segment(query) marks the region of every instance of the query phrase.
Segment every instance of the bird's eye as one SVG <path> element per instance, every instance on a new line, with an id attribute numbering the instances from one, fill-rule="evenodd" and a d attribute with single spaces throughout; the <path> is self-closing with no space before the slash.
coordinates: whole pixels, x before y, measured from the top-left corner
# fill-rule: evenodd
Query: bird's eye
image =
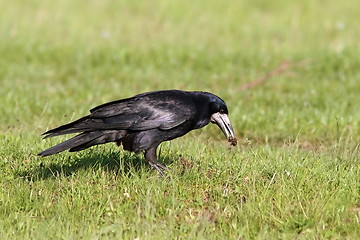
<path id="1" fill-rule="evenodd" d="M 225 113 L 224 109 L 220 109 L 219 113 L 224 114 Z"/>

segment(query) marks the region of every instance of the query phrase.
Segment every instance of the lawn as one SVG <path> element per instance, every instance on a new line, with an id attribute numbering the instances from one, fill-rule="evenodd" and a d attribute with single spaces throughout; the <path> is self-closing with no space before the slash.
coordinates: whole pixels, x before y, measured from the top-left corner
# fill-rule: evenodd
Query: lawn
<path id="1" fill-rule="evenodd" d="M 304 0 L 299 2 L 282 0 L 196 1 L 125 1 L 82 1 L 0 0 L 0 168 L 0 235 L 2 239 L 360 239 L 360 50 L 359 5 L 357 0 L 337 1 Z M 38 157 L 37 153 L 63 140 L 67 136 L 43 140 L 40 133 L 87 114 L 89 109 L 105 102 L 132 96 L 142 92 L 162 89 L 202 90 L 217 94 L 226 101 L 239 144 L 232 148 L 215 124 L 192 132 L 181 138 L 162 144 L 159 150 L 160 160 L 173 168 L 164 179 L 148 166 L 142 156 L 126 152 L 114 144 L 101 145 L 78 153 L 65 152 L 45 158 Z"/>

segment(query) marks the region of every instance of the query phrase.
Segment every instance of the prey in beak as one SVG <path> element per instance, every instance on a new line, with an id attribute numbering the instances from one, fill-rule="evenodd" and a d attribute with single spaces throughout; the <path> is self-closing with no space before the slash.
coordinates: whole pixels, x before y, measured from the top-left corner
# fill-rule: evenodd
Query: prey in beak
<path id="1" fill-rule="evenodd" d="M 234 131 L 231 124 L 227 114 L 218 112 L 211 115 L 211 122 L 217 124 L 220 128 L 226 137 L 229 142 L 230 142 L 232 146 L 235 146 L 237 144 L 237 140 L 235 136 Z"/>

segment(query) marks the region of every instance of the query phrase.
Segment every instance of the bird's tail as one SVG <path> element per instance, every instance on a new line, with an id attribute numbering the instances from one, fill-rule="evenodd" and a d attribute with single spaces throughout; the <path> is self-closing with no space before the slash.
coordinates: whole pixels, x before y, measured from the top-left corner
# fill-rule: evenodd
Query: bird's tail
<path id="1" fill-rule="evenodd" d="M 89 116 L 85 116 L 75 121 L 50 130 L 42 134 L 44 137 L 44 139 L 47 138 L 56 136 L 61 135 L 75 133 L 89 131 L 96 120 L 91 119 Z"/>
<path id="2" fill-rule="evenodd" d="M 99 130 L 101 131 L 84 132 L 59 144 L 52 147 L 38 154 L 40 156 L 47 156 L 55 154 L 69 149 L 70 152 L 73 152 L 83 150 L 92 146 L 106 143 L 119 141 L 121 139 L 126 135 L 127 131 L 123 130 Z M 56 135 L 63 134 L 61 133 Z"/>

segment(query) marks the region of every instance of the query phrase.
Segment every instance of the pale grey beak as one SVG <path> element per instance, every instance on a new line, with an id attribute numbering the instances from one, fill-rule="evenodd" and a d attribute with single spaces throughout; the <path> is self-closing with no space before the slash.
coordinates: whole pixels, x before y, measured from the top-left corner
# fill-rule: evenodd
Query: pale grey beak
<path id="1" fill-rule="evenodd" d="M 221 113 L 217 112 L 219 113 L 216 113 L 212 114 L 211 118 L 211 122 L 217 124 L 225 135 L 228 140 L 229 141 L 231 142 L 236 141 L 235 134 L 227 114 Z"/>

